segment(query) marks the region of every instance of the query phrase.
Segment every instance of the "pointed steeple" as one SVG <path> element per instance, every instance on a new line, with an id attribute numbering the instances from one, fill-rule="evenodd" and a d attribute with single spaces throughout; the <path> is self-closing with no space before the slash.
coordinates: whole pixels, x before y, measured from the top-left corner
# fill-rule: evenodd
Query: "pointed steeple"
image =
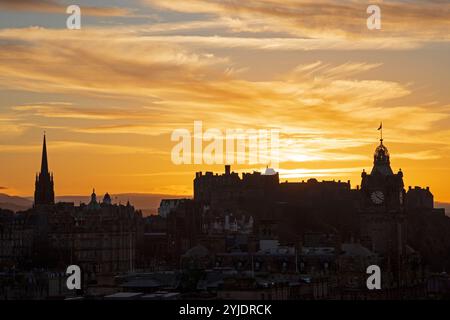
<path id="1" fill-rule="evenodd" d="M 41 167 L 41 174 L 48 174 L 48 163 L 47 156 L 46 139 L 46 135 L 44 131 L 43 144 L 42 154 Z"/>
<path id="2" fill-rule="evenodd" d="M 35 189 L 35 195 L 34 200 L 35 198 L 34 206 L 44 205 L 50 205 L 54 204 L 54 189 L 53 174 L 50 174 L 48 167 L 47 151 L 46 142 L 46 136 L 44 132 L 43 144 L 41 165 L 41 169 L 40 173 L 36 176 Z"/>

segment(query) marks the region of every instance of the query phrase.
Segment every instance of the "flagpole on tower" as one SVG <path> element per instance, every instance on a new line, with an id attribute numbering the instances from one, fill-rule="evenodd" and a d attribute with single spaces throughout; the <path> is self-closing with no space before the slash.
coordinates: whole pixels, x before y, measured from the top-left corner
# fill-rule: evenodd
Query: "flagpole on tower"
<path id="1" fill-rule="evenodd" d="M 380 141 L 382 144 L 383 140 L 383 123 L 381 122 L 379 127 L 378 129 L 380 132 Z"/>

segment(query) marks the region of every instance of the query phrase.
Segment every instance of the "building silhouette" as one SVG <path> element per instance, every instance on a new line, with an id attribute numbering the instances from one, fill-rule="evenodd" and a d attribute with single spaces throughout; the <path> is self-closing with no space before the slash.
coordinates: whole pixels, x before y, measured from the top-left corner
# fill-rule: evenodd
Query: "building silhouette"
<path id="1" fill-rule="evenodd" d="M 89 204 L 80 203 L 77 207 L 73 202 L 55 202 L 53 174 L 49 172 L 47 152 L 46 136 L 44 135 L 42 152 L 41 171 L 36 177 L 35 199 L 33 208 L 16 213 L 0 211 L 0 268 L 13 266 L 18 270 L 32 270 L 38 268 L 52 272 L 63 270 L 69 265 L 74 264 L 79 265 L 85 276 L 84 281 L 93 281 L 96 276 L 105 274 L 112 275 L 122 272 L 132 271 L 136 263 L 136 243 L 141 234 L 142 220 L 142 213 L 134 208 L 129 202 L 125 205 L 113 204 L 110 196 L 107 192 L 100 203 L 94 189 Z"/>
<path id="2" fill-rule="evenodd" d="M 405 202 L 406 194 L 404 189 L 403 176 L 401 169 L 394 175 L 390 165 L 390 156 L 388 150 L 383 144 L 382 138 L 380 144 L 376 149 L 374 155 L 374 164 L 370 175 L 363 170 L 361 186 L 362 208 L 360 213 L 361 221 L 362 236 L 366 241 L 364 246 L 376 252 L 384 255 L 394 250 L 401 255 L 405 253 L 406 239 L 406 225 Z"/>
<path id="3" fill-rule="evenodd" d="M 426 297 L 423 255 L 427 253 L 420 245 L 424 234 L 421 229 L 417 237 L 417 221 L 429 221 L 430 225 L 450 224 L 443 210 L 435 209 L 431 190 L 416 187 L 405 192 L 402 171 L 394 172 L 391 167 L 389 152 L 382 139 L 375 150 L 372 171 L 362 171 L 361 187 L 352 188 L 349 181 L 319 181 L 315 179 L 299 182 L 281 182 L 278 173 L 272 171 L 237 174 L 228 165 L 222 174 L 196 172 L 193 199 L 162 199 L 159 215 L 145 218 L 129 202 L 125 205 L 113 203 L 110 194 L 106 193 L 101 201 L 94 188 L 87 204 L 55 203 L 53 177 L 48 168 L 46 138 L 44 134 L 40 172 L 36 178 L 35 203 L 32 209 L 16 213 L 0 210 L 0 267 L 13 268 L 14 273 L 40 269 L 48 283 L 55 272 L 63 272 L 68 265 L 78 264 L 83 272 L 85 285 L 93 283 L 92 290 L 136 291 L 154 294 L 161 289 L 175 291 L 183 288 L 183 296 L 226 299 L 250 298 L 255 299 L 390 299 Z M 367 291 L 367 266 L 376 264 L 381 268 L 382 290 Z M 47 297 L 26 290 L 15 297 Z M 53 297 L 68 295 L 60 290 L 56 295 L 46 294 Z M 439 284 L 446 279 L 436 278 Z"/>
<path id="4" fill-rule="evenodd" d="M 360 235 L 362 244 L 372 252 L 378 255 L 383 263 L 385 268 L 392 271 L 393 281 L 399 284 L 403 281 L 404 276 L 408 267 L 407 262 L 411 255 L 415 254 L 414 250 L 407 246 L 407 223 L 406 200 L 406 193 L 404 189 L 403 173 L 400 169 L 395 175 L 391 167 L 389 151 L 383 143 L 383 139 L 380 139 L 380 145 L 375 149 L 373 167 L 370 175 L 363 171 L 361 175 L 362 179 L 361 186 L 361 205 L 359 214 L 360 224 Z"/>

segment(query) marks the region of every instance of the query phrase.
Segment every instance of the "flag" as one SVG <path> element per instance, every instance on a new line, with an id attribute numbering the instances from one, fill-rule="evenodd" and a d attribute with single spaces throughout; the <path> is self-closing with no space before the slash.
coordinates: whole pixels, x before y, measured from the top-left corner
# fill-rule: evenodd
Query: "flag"
<path id="1" fill-rule="evenodd" d="M 379 128 L 376 130 L 381 130 L 382 128 L 382 123 L 381 121 Z"/>

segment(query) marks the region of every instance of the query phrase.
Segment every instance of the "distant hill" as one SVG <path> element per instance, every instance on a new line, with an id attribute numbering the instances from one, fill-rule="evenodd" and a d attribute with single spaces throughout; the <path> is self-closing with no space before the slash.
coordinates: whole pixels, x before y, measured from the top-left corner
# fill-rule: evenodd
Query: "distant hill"
<path id="1" fill-rule="evenodd" d="M 32 201 L 26 198 L 15 196 L 10 196 L 6 194 L 0 193 L 0 208 L 10 210 L 15 212 L 17 211 L 21 211 L 26 210 L 32 207 L 33 203 Z"/>
<path id="2" fill-rule="evenodd" d="M 143 211 L 143 215 L 152 215 L 157 213 L 157 210 L 162 199 L 173 199 L 184 198 L 186 197 L 164 194 L 150 194 L 128 193 L 123 194 L 111 194 L 111 196 L 113 203 L 119 203 L 126 204 L 128 200 L 135 208 Z M 0 208 L 10 210 L 16 212 L 26 210 L 32 207 L 33 201 L 31 197 L 27 197 L 9 196 L 9 195 L 0 193 Z M 56 196 L 56 202 L 72 202 L 78 205 L 81 203 L 89 203 L 90 199 L 90 196 L 83 196 L 76 195 L 72 196 Z M 102 201 L 104 195 L 97 195 L 97 200 Z"/>

